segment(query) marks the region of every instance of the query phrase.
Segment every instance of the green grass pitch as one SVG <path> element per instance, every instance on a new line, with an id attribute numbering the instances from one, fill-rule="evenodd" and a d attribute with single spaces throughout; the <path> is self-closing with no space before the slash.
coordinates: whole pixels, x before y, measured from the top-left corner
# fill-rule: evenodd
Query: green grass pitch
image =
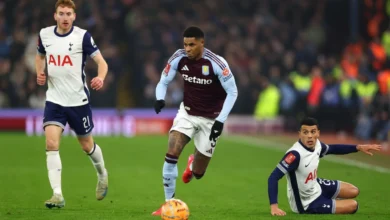
<path id="1" fill-rule="evenodd" d="M 115 137 L 99 137 L 94 140 L 102 147 L 109 176 L 109 195 L 102 201 L 96 201 L 95 196 L 96 173 L 89 159 L 82 151 L 74 137 L 66 137 L 62 139 L 60 151 L 63 167 L 62 187 L 66 203 L 65 208 L 48 210 L 44 205 L 44 201 L 50 197 L 52 192 L 47 177 L 44 137 L 27 137 L 23 134 L 1 133 L 0 138 L 0 219 L 51 219 L 55 220 L 100 219 L 135 219 L 146 220 L 160 218 L 151 216 L 151 212 L 157 209 L 164 199 L 162 180 L 162 167 L 167 146 L 167 136 L 143 136 L 131 138 Z M 222 137 L 204 178 L 187 184 L 182 183 L 181 176 L 186 164 L 188 155 L 193 152 L 194 146 L 192 142 L 185 148 L 179 162 L 179 175 L 177 183 L 177 197 L 187 203 L 190 209 L 190 219 L 201 220 L 294 219 L 313 219 L 313 215 L 298 215 L 291 212 L 287 203 L 285 177 L 279 183 L 279 206 L 287 212 L 287 216 L 280 218 L 270 216 L 267 188 L 267 178 L 284 153 L 270 149 L 257 147 L 253 143 L 232 141 L 231 137 Z M 318 172 L 319 177 L 347 181 L 359 187 L 361 192 L 358 198 L 360 209 L 356 215 L 335 216 L 331 215 L 314 216 L 318 219 L 390 219 L 390 174 L 355 167 L 322 160 Z"/>

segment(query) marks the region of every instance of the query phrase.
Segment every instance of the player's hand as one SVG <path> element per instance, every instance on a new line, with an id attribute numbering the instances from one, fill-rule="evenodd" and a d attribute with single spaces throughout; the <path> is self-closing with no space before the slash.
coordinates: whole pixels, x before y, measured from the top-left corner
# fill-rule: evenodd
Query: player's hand
<path id="1" fill-rule="evenodd" d="M 223 123 L 216 120 L 215 121 L 211 129 L 210 135 L 209 138 L 210 141 L 216 142 L 219 137 L 222 133 L 224 123 L 223 125 Z"/>
<path id="2" fill-rule="evenodd" d="M 164 108 L 165 104 L 165 101 L 163 100 L 156 100 L 154 106 L 155 111 L 158 115 L 160 113 L 162 108 Z"/>
<path id="3" fill-rule="evenodd" d="M 370 151 L 381 151 L 382 148 L 381 145 L 372 144 L 369 144 L 365 145 L 357 145 L 357 150 L 362 152 L 371 156 L 373 156 L 373 153 Z"/>
<path id="4" fill-rule="evenodd" d="M 37 76 L 37 84 L 41 86 L 45 85 L 46 81 L 46 76 L 44 72 L 40 72 L 42 73 L 38 73 Z"/>
<path id="5" fill-rule="evenodd" d="M 99 77 L 96 77 L 92 79 L 91 82 L 91 88 L 95 90 L 99 90 L 103 87 L 104 83 L 104 80 L 103 79 Z"/>
<path id="6" fill-rule="evenodd" d="M 287 213 L 282 210 L 278 208 L 278 204 L 272 204 L 271 207 L 271 215 L 274 216 L 285 216 L 286 214 Z"/>

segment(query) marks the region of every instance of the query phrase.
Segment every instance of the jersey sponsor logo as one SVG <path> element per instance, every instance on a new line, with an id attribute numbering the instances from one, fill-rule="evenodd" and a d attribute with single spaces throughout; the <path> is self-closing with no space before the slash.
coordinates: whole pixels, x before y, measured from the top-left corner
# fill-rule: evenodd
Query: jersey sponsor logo
<path id="1" fill-rule="evenodd" d="M 203 65 L 202 68 L 202 74 L 207 76 L 208 74 L 209 76 L 209 66 L 205 65 Z"/>
<path id="2" fill-rule="evenodd" d="M 315 169 L 315 170 L 309 173 L 305 181 L 305 185 L 306 184 L 310 181 L 316 180 L 317 176 L 317 169 Z"/>
<path id="3" fill-rule="evenodd" d="M 68 66 L 73 66 L 72 60 L 71 59 L 69 55 L 61 56 L 62 55 L 57 55 L 56 59 L 53 55 L 50 55 L 49 58 L 48 65 L 61 66 L 70 65 Z"/>
<path id="4" fill-rule="evenodd" d="M 290 152 L 285 158 L 284 160 L 288 165 L 289 163 L 289 165 L 295 161 L 296 157 L 293 153 Z"/>
<path id="5" fill-rule="evenodd" d="M 193 76 L 194 77 L 190 77 L 186 74 L 182 74 L 184 80 L 190 83 L 205 85 L 208 85 L 212 83 L 213 81 L 210 79 L 204 79 Z"/>

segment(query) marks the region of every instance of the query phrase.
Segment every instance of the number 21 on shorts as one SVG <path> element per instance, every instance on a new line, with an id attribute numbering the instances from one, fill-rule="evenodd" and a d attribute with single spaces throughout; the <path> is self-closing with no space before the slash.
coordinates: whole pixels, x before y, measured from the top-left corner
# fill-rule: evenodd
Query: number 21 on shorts
<path id="1" fill-rule="evenodd" d="M 84 128 L 88 129 L 90 126 L 90 121 L 89 116 L 85 116 L 87 117 L 83 117 L 82 121 L 83 119 L 83 122 Z"/>

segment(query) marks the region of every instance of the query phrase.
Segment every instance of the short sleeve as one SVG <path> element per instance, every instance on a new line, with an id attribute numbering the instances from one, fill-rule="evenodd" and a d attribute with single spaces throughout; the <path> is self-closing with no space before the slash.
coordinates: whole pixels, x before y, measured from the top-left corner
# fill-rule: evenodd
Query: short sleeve
<path id="1" fill-rule="evenodd" d="M 83 40 L 83 53 L 89 55 L 87 56 L 93 57 L 97 54 L 99 50 L 90 33 L 88 32 L 87 31 L 84 35 Z"/>
<path id="2" fill-rule="evenodd" d="M 321 147 L 320 158 L 324 157 L 328 152 L 329 150 L 329 146 L 326 144 L 321 142 Z"/>
<path id="3" fill-rule="evenodd" d="M 41 39 L 40 34 L 38 36 L 37 48 L 37 52 L 40 54 L 45 55 L 46 53 L 46 52 Z"/>
<path id="4" fill-rule="evenodd" d="M 292 171 L 296 170 L 298 168 L 300 160 L 300 154 L 296 151 L 289 151 L 291 152 L 287 152 L 280 162 L 278 163 L 277 168 L 283 172 L 285 174 Z"/>

